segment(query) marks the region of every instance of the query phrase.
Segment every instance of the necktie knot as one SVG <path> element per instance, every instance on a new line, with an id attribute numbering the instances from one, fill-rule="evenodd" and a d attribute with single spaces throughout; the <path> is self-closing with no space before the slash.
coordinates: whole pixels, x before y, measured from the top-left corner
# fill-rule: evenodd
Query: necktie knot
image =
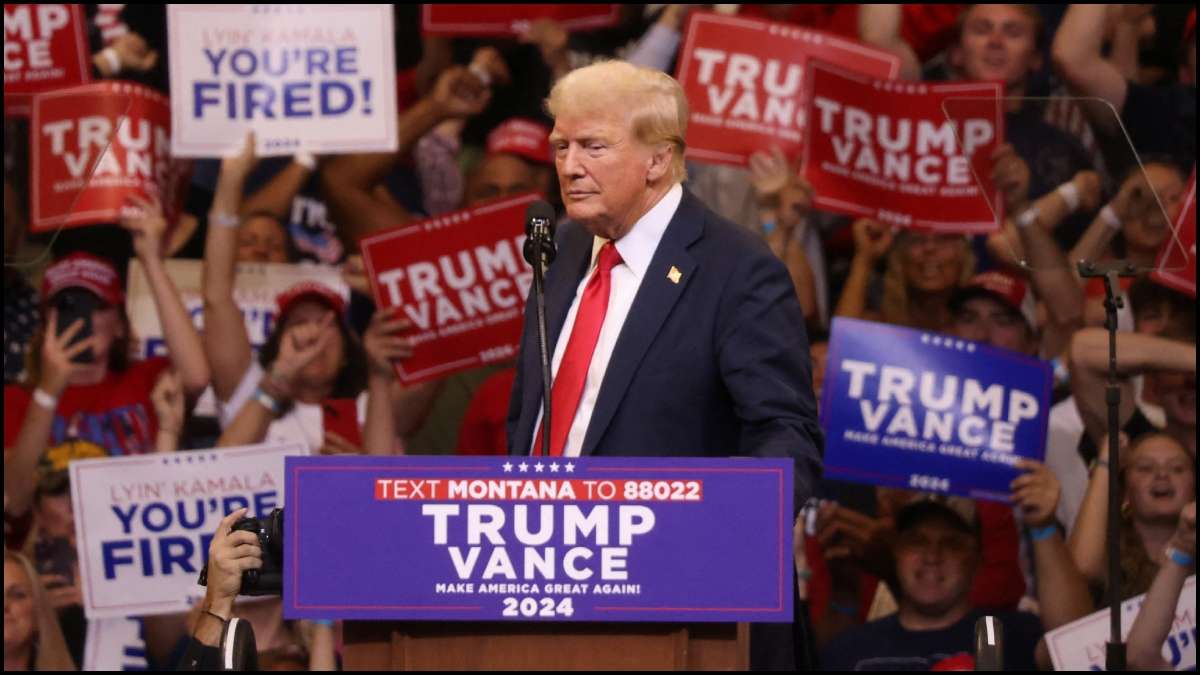
<path id="1" fill-rule="evenodd" d="M 602 274 L 608 274 L 617 265 L 623 262 L 621 257 L 613 242 L 609 241 L 602 246 L 599 252 L 598 259 L 598 268 Z"/>

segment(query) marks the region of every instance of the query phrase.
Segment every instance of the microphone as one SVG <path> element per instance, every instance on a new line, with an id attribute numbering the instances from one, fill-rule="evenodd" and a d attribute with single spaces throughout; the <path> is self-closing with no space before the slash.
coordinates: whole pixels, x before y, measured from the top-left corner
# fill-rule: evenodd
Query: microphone
<path id="1" fill-rule="evenodd" d="M 1001 621 L 995 616 L 988 615 L 978 619 L 975 626 L 975 671 L 1003 671 L 1003 629 Z"/>
<path id="2" fill-rule="evenodd" d="M 542 264 L 548 265 L 554 260 L 556 253 L 556 247 L 554 241 L 555 211 L 547 201 L 539 200 L 533 202 L 527 207 L 526 216 L 525 232 L 527 238 L 523 248 L 523 254 L 526 261 L 532 266 L 536 266 L 539 259 Z"/>
<path id="3" fill-rule="evenodd" d="M 533 267 L 533 285 L 538 335 L 538 341 L 542 381 L 542 447 L 533 449 L 533 454 L 545 456 L 550 454 L 551 393 L 552 389 L 551 360 L 546 324 L 544 276 L 544 268 L 554 261 L 556 253 L 554 238 L 555 211 L 547 201 L 539 200 L 533 202 L 527 207 L 525 231 L 527 237 L 523 247 L 524 259 Z"/>

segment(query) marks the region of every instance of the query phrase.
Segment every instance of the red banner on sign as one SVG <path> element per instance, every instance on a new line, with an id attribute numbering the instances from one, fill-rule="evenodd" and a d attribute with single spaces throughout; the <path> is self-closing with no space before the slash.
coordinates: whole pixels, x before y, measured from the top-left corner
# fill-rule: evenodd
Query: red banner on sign
<path id="1" fill-rule="evenodd" d="M 804 174 L 814 189 L 815 208 L 874 219 L 893 226 L 922 228 L 940 232 L 977 233 L 996 231 L 1000 221 L 992 206 L 1002 204 L 990 178 L 992 153 L 1004 140 L 1001 84 L 976 82 L 928 84 L 872 80 L 813 63 L 809 70 L 808 130 L 803 153 Z"/>
<path id="2" fill-rule="evenodd" d="M 568 31 L 586 30 L 614 26 L 619 22 L 619 4 L 450 4 L 428 3 L 423 5 L 422 26 L 424 34 L 449 35 L 512 35 L 522 32 L 529 22 L 544 18 L 556 20 Z"/>
<path id="3" fill-rule="evenodd" d="M 1150 277 L 1158 283 L 1196 298 L 1196 209 L 1195 205 L 1196 179 L 1195 167 L 1193 169 L 1188 192 L 1174 223 L 1174 236 L 1165 243 L 1159 255 L 1155 270 Z"/>
<path id="4" fill-rule="evenodd" d="M 89 54 L 84 27 L 82 6 L 78 4 L 4 4 L 4 104 L 6 117 L 29 116 L 33 94 L 69 87 L 88 82 L 90 75 Z"/>
<path id="5" fill-rule="evenodd" d="M 891 79 L 899 73 L 899 58 L 885 51 L 825 33 L 774 22 L 709 13 L 693 13 L 675 75 L 686 93 L 690 110 L 687 139 L 689 157 L 704 162 L 745 166 L 751 153 L 778 145 L 790 158 L 798 154 L 803 138 L 806 90 L 803 81 L 809 60 L 828 62 L 874 78 Z"/>
<path id="6" fill-rule="evenodd" d="M 361 242 L 362 255 L 377 307 L 401 307 L 401 315 L 415 325 L 409 336 L 415 343 L 414 354 L 395 368 L 402 384 L 409 385 L 516 357 L 521 334 L 524 304 L 532 281 L 532 270 L 523 257 L 525 208 L 539 195 L 529 194 L 447 214 L 366 237 Z"/>
<path id="7" fill-rule="evenodd" d="M 130 196 L 156 196 L 161 200 L 168 222 L 174 223 L 181 209 L 190 164 L 170 159 L 170 111 L 168 98 L 146 87 L 130 83 L 108 81 L 37 95 L 34 99 L 30 133 L 31 157 L 31 232 L 115 222 Z"/>

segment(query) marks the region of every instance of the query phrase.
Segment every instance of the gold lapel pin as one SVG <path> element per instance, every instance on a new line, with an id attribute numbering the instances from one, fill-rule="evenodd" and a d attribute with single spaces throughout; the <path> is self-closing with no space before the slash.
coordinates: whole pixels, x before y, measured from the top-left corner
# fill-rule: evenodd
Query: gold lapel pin
<path id="1" fill-rule="evenodd" d="M 667 275 L 668 279 L 675 284 L 679 283 L 682 277 L 682 273 L 678 269 L 676 266 L 672 266 L 669 271 Z"/>

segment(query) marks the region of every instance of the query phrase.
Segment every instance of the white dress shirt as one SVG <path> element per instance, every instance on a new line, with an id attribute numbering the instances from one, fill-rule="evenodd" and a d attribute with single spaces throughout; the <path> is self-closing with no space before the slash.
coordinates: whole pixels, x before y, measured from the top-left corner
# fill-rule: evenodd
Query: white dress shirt
<path id="1" fill-rule="evenodd" d="M 605 373 L 621 331 L 640 285 L 663 235 L 682 199 L 682 187 L 677 183 L 646 213 L 636 222 L 630 232 L 614 243 L 622 261 L 612 269 L 609 299 L 604 319 L 587 374 L 582 395 L 563 449 L 563 456 L 575 457 L 579 456 Z M 588 272 L 579 284 L 556 344 L 551 365 L 552 378 L 556 378 L 575 320 L 585 287 L 595 272 L 600 248 L 610 240 L 594 236 L 592 255 Z M 541 421 L 541 399 L 539 399 L 539 411 L 530 448 L 532 453 Z"/>

